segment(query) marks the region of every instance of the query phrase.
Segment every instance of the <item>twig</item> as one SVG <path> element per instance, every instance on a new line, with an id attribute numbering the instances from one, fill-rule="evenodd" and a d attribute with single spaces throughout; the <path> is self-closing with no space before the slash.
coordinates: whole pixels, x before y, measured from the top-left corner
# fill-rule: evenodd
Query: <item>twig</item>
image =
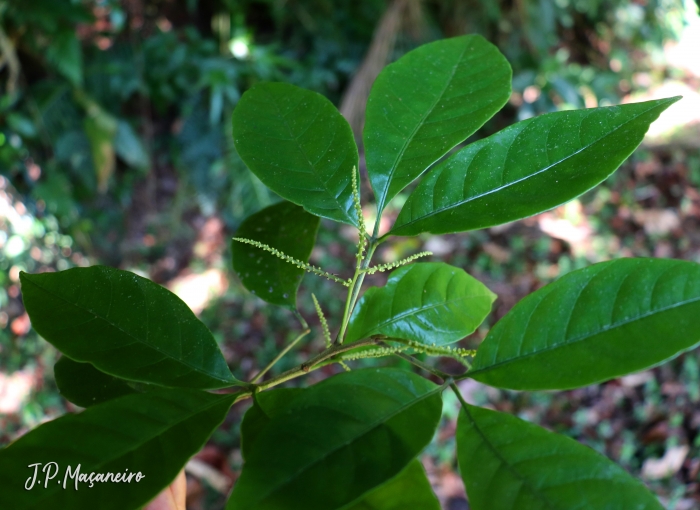
<path id="1" fill-rule="evenodd" d="M 273 360 L 254 377 L 250 382 L 254 384 L 261 378 L 284 356 L 305 336 L 311 331 L 308 327 L 303 331 L 291 342 L 281 351 L 278 354 Z"/>

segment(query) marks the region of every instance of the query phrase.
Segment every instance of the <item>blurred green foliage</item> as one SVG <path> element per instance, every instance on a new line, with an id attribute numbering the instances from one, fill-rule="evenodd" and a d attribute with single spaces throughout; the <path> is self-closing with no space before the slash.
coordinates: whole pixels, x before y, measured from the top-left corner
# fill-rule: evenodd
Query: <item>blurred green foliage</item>
<path id="1" fill-rule="evenodd" d="M 219 212 L 230 226 L 236 226 L 241 218 L 274 199 L 244 168 L 231 142 L 228 118 L 242 92 L 258 80 L 284 80 L 315 90 L 338 102 L 365 55 L 377 23 L 391 2 L 371 0 L 365 2 L 318 0 L 173 0 L 165 3 L 152 0 L 5 0 L 0 3 L 0 25 L 3 30 L 6 92 L 0 101 L 0 167 L 38 214 L 53 214 L 66 234 L 81 238 L 82 250 L 116 264 L 122 261 L 107 234 L 123 238 L 127 220 L 124 213 L 134 206 L 133 188 L 146 184 L 150 176 L 172 175 L 170 188 L 159 193 L 178 204 L 176 194 L 182 194 L 206 216 Z M 559 108 L 573 108 L 616 102 L 633 84 L 633 72 L 648 65 L 644 59 L 677 34 L 683 19 L 683 0 L 595 0 L 459 1 L 397 0 L 418 9 L 419 15 L 401 26 L 393 57 L 429 39 L 478 31 L 497 44 L 509 59 L 515 70 L 512 106 L 518 119 Z"/>

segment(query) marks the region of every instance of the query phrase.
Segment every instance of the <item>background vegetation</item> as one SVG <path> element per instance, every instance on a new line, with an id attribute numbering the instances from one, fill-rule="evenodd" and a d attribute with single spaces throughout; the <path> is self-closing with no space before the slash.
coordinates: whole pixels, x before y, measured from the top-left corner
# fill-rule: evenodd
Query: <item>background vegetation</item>
<path id="1" fill-rule="evenodd" d="M 557 109 L 603 106 L 667 89 L 686 94 L 675 116 L 697 123 L 672 132 L 660 130 L 605 185 L 554 211 L 503 227 L 430 239 L 406 238 L 382 248 L 378 256 L 388 261 L 425 249 L 478 277 L 500 296 L 488 322 L 492 324 L 521 297 L 571 270 L 594 262 L 622 256 L 672 257 L 700 261 L 700 126 L 699 57 L 682 59 L 682 37 L 690 24 L 698 31 L 697 5 L 688 0 L 362 0 L 0 0 L 0 405 L 0 446 L 42 421 L 76 408 L 60 397 L 53 381 L 54 349 L 34 334 L 21 302 L 18 273 L 60 270 L 79 265 L 105 264 L 138 272 L 176 291 L 213 330 L 238 378 L 248 378 L 299 330 L 290 313 L 272 309 L 244 291 L 229 269 L 228 242 L 244 217 L 277 200 L 242 164 L 231 142 L 230 117 L 240 95 L 257 80 L 286 81 L 323 93 L 338 105 L 359 136 L 368 89 L 381 67 L 423 42 L 466 33 L 480 33 L 500 47 L 514 68 L 514 92 L 508 106 L 478 133 L 481 138 L 517 120 Z M 488 389 L 468 380 L 461 387 L 468 400 L 508 411 L 571 436 L 603 452 L 645 479 L 673 510 L 700 507 L 700 356 L 696 350 L 659 369 L 571 392 L 525 394 Z M 241 466 L 237 429 L 246 405 L 240 405 L 202 453 L 188 465 L 189 506 L 194 509 L 219 509 Z M 452 448 L 457 406 L 446 393 L 448 417 L 423 459 L 445 509 L 468 509 Z M 352 231 L 324 221 L 311 261 L 343 274 L 354 264 Z M 320 297 L 329 317 L 338 316 L 340 303 L 324 280 L 307 277 L 300 299 L 305 317 L 315 325 L 310 290 Z M 308 348 L 303 346 L 279 370 L 303 360 Z M 464 346 L 477 346 L 485 330 L 465 340 Z M 309 342 L 322 343 L 318 326 Z"/>

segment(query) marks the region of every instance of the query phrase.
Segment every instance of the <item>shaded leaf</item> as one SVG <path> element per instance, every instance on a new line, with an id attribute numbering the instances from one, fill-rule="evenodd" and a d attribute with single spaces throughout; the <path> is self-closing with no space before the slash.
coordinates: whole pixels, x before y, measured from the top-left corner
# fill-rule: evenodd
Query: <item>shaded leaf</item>
<path id="1" fill-rule="evenodd" d="M 358 502 L 349 505 L 343 510 L 405 510 L 409 509 L 424 510 L 440 510 L 441 508 L 438 500 L 434 493 L 420 461 L 415 459 L 398 475 L 390 481 L 368 493 Z"/>
<path id="2" fill-rule="evenodd" d="M 578 510 L 583 509 L 608 510 L 630 509 L 639 510 L 662 510 L 662 506 L 643 484 L 629 475 L 625 470 L 597 452 L 569 438 L 551 432 L 507 414 L 467 405 L 460 412 L 456 437 L 459 466 L 472 510 Z"/>
<path id="3" fill-rule="evenodd" d="M 350 319 L 346 340 L 350 342 L 380 334 L 390 337 L 417 341 L 429 345 L 443 345 L 455 342 L 472 333 L 487 316 L 496 297 L 488 288 L 461 269 L 444 263 L 414 263 L 393 271 L 384 287 L 368 289 L 358 303 Z"/>
<path id="4" fill-rule="evenodd" d="M 485 228 L 533 215 L 564 203 L 580 195 L 601 182 L 616 170 L 641 142 L 650 124 L 671 104 L 680 98 L 679 97 L 609 107 L 551 113 L 517 123 L 485 139 L 472 143 L 439 165 L 426 176 L 412 193 L 402 209 L 391 231 L 392 235 L 415 235 L 422 232 L 447 233 Z"/>
<path id="5" fill-rule="evenodd" d="M 73 30 L 61 30 L 51 38 L 51 43 L 46 50 L 46 56 L 49 63 L 75 87 L 81 87 L 83 80 L 83 59 L 80 41 Z"/>
<path id="6" fill-rule="evenodd" d="M 162 389 L 148 393 L 128 395 L 90 408 L 79 414 L 69 414 L 40 426 L 25 435 L 0 452 L 0 477 L 3 481 L 3 489 L 0 493 L 0 507 L 15 510 L 46 509 L 130 510 L 139 508 L 170 484 L 191 456 L 201 449 L 212 432 L 223 420 L 235 398 L 236 394 L 216 395 L 194 390 L 176 390 Z M 89 483 L 77 482 L 71 475 L 79 468 L 80 474 L 101 473 L 141 473 L 145 476 L 139 482 L 95 482 L 92 488 Z M 45 486 L 46 474 L 40 470 L 49 462 L 55 462 L 59 469 L 58 475 Z M 25 490 L 25 483 L 32 478 L 35 469 L 27 465 L 41 462 L 35 486 L 30 490 Z"/>
<path id="7" fill-rule="evenodd" d="M 351 182 L 353 167 L 358 168 L 358 154 L 350 126 L 330 101 L 317 93 L 284 83 L 258 83 L 245 92 L 233 113 L 233 136 L 236 150 L 249 169 L 266 185 L 285 199 L 302 206 L 313 214 L 357 226 L 357 218 L 353 209 Z"/>
<path id="8" fill-rule="evenodd" d="M 451 149 L 475 132 L 506 103 L 511 93 L 511 67 L 497 48 L 478 35 L 466 35 L 423 45 L 408 53 L 382 71 L 374 83 L 367 102 L 365 127 L 363 133 L 368 173 L 376 198 L 379 211 L 399 192 Z"/>
<path id="9" fill-rule="evenodd" d="M 236 510 L 276 508 L 314 510 L 334 510 L 354 501 L 367 492 L 397 475 L 430 441 L 438 424 L 442 409 L 441 388 L 415 374 L 395 369 L 367 369 L 339 374 L 307 389 L 293 400 L 283 413 L 273 418 L 258 436 L 226 508 Z"/>
<path id="10" fill-rule="evenodd" d="M 89 362 L 105 373 L 126 379 L 176 387 L 219 388 L 242 383 L 233 377 L 210 331 L 195 316 L 183 301 L 163 287 L 132 273 L 104 266 L 94 266 L 87 268 L 75 268 L 55 273 L 20 274 L 24 304 L 35 330 L 61 351 L 76 361 Z"/>
<path id="11" fill-rule="evenodd" d="M 479 348 L 469 375 L 474 379 L 496 387 L 524 390 L 573 388 L 595 383 L 653 366 L 697 345 L 700 340 L 700 265 L 685 261 L 658 259 L 620 259 L 593 265 L 571 273 L 531 294 L 521 301 L 493 327 Z"/>
<path id="12" fill-rule="evenodd" d="M 91 363 L 79 363 L 63 355 L 54 366 L 54 374 L 57 386 L 62 396 L 76 405 L 87 408 L 121 396 L 136 393 L 125 381 L 99 371 Z"/>
<path id="13" fill-rule="evenodd" d="M 244 459 L 248 458 L 252 450 L 253 446 L 259 435 L 267 424 L 270 423 L 271 419 L 281 414 L 292 401 L 304 391 L 302 388 L 279 388 L 254 394 L 254 403 L 245 413 L 241 426 L 241 451 Z"/>
<path id="14" fill-rule="evenodd" d="M 128 122 L 124 120 L 119 120 L 118 122 L 114 140 L 114 149 L 117 155 L 127 164 L 132 167 L 144 170 L 148 168 L 150 164 L 150 157 L 142 141 Z"/>
<path id="15" fill-rule="evenodd" d="M 266 208 L 248 217 L 241 225 L 237 232 L 236 237 L 248 238 L 268 245 L 298 260 L 308 262 L 315 240 L 320 218 L 306 212 L 303 208 L 288 202 L 282 202 Z M 265 301 L 292 309 L 296 309 L 296 294 L 305 271 L 261 249 L 254 246 L 232 241 L 232 259 L 233 267 L 246 288 Z"/>

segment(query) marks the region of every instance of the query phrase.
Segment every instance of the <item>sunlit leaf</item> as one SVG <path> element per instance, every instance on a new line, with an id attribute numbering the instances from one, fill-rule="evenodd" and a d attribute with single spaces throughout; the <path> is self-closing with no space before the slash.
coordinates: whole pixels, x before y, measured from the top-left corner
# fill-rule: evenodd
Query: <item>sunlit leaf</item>
<path id="1" fill-rule="evenodd" d="M 358 168 L 358 153 L 350 126 L 330 101 L 317 93 L 284 83 L 259 83 L 250 88 L 242 97 L 233 113 L 233 136 L 236 149 L 244 162 L 268 187 L 284 198 L 303 207 L 312 214 L 355 225 L 358 221 L 353 209 L 351 180 L 353 167 Z"/>
<path id="2" fill-rule="evenodd" d="M 423 45 L 408 53 L 382 71 L 374 83 L 366 106 L 366 119 L 363 134 L 368 172 L 380 212 L 394 196 L 452 148 L 470 136 L 505 104 L 511 93 L 511 67 L 497 48 L 478 35 L 466 35 Z"/>
<path id="3" fill-rule="evenodd" d="M 595 383 L 654 366 L 700 343 L 700 265 L 687 261 L 656 259 L 620 259 L 601 263 L 573 272 L 527 296 L 494 326 L 479 348 L 469 375 L 477 380 L 496 387 L 515 389 L 567 389 Z"/>
<path id="4" fill-rule="evenodd" d="M 517 123 L 488 138 L 472 143 L 430 171 L 413 192 L 403 207 L 391 231 L 392 235 L 415 235 L 422 232 L 447 233 L 485 228 L 526 217 L 549 209 L 573 199 L 601 182 L 616 170 L 641 142 L 649 126 L 666 108 L 680 98 L 666 99 L 609 107 L 551 113 Z"/>
<path id="5" fill-rule="evenodd" d="M 390 337 L 412 340 L 429 345 L 444 345 L 458 341 L 473 332 L 486 317 L 496 296 L 480 282 L 467 274 L 464 270 L 444 263 L 414 263 L 393 271 L 384 287 L 368 289 L 358 303 L 351 317 L 346 338 L 349 342 L 380 334 Z"/>
<path id="6" fill-rule="evenodd" d="M 87 268 L 75 268 L 55 273 L 29 274 L 21 272 L 22 296 L 33 327 L 39 334 L 75 361 L 90 362 L 103 372 L 126 379 L 176 387 L 217 388 L 241 384 L 232 375 L 210 331 L 194 315 L 184 302 L 171 292 L 147 279 L 129 272 L 103 266 L 95 266 Z"/>

